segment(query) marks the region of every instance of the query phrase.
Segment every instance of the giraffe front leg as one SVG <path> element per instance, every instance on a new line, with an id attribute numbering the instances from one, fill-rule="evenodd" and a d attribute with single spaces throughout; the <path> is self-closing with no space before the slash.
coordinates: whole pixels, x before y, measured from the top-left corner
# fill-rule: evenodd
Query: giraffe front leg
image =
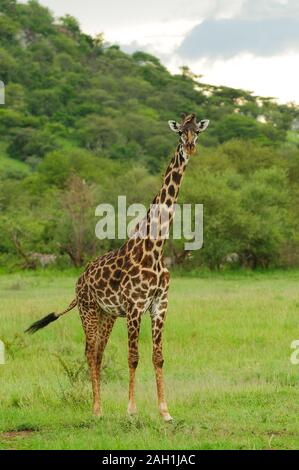
<path id="1" fill-rule="evenodd" d="M 141 314 L 142 312 L 137 308 L 133 308 L 127 315 L 128 339 L 128 355 L 129 377 L 129 399 L 127 411 L 129 415 L 137 414 L 137 408 L 135 400 L 135 379 L 136 369 L 138 365 L 139 358 L 138 347 L 139 331 L 140 333 Z"/>
<path id="2" fill-rule="evenodd" d="M 167 292 L 159 299 L 154 303 L 151 314 L 152 330 L 153 352 L 152 358 L 155 371 L 159 412 L 163 419 L 167 422 L 171 421 L 173 419 L 169 413 L 167 403 L 165 398 L 165 394 L 163 372 L 163 364 L 164 362 L 162 345 L 164 344 L 162 340 L 164 323 L 167 309 Z"/>

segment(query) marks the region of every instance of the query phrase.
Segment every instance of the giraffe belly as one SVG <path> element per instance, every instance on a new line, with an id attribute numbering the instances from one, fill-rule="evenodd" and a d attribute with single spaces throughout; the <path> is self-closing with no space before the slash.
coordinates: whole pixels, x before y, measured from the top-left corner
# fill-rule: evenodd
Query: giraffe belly
<path id="1" fill-rule="evenodd" d="M 109 299 L 105 299 L 98 297 L 96 301 L 101 310 L 111 315 L 116 316 L 124 316 L 122 307 L 119 301 L 119 299 L 118 298 L 116 302 L 114 301 L 110 301 Z"/>

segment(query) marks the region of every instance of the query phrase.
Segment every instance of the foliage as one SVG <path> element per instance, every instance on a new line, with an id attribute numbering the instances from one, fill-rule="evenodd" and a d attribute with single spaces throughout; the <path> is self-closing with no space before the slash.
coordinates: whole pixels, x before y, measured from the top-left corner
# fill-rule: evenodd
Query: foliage
<path id="1" fill-rule="evenodd" d="M 155 56 L 139 51 L 129 56 L 117 46 L 107 44 L 101 34 L 93 38 L 81 32 L 78 21 L 69 14 L 55 21 L 49 10 L 34 0 L 21 4 L 13 0 L 1 0 L 0 5 L 0 79 L 5 82 L 6 105 L 0 107 L 0 263 L 28 266 L 28 256 L 33 252 L 53 253 L 65 261 L 69 258 L 74 265 L 80 265 L 96 253 L 117 246 L 121 241 L 99 241 L 94 238 L 94 209 L 101 202 L 116 204 L 118 195 L 127 195 L 128 203 L 137 202 L 149 204 L 159 187 L 160 175 L 165 169 L 177 142 L 167 127 L 167 120 L 179 118 L 181 112 L 196 112 L 199 118 L 210 118 L 210 129 L 200 138 L 200 156 L 194 156 L 186 175 L 181 194 L 181 202 L 203 203 L 205 216 L 204 248 L 190 257 L 183 256 L 183 243 L 174 241 L 168 253 L 176 252 L 176 262 L 184 262 L 186 268 L 201 264 L 216 268 L 223 266 L 223 260 L 230 253 L 238 253 L 242 264 L 256 266 L 283 265 L 286 247 L 298 247 L 299 142 L 297 128 L 299 112 L 295 104 L 281 105 L 271 99 L 258 97 L 247 91 L 205 84 L 184 65 L 176 76 L 169 73 Z"/>

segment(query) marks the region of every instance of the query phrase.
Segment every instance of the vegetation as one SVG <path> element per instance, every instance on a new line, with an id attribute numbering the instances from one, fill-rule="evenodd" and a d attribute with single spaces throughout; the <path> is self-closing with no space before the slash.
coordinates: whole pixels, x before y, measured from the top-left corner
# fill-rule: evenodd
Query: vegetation
<path id="1" fill-rule="evenodd" d="M 182 243 L 176 241 L 169 245 L 170 255 L 187 268 L 204 265 L 218 269 L 232 252 L 238 255 L 236 264 L 254 267 L 282 266 L 299 263 L 298 217 L 299 169 L 298 107 L 294 104 L 278 105 L 273 99 L 258 97 L 247 91 L 207 85 L 198 80 L 186 66 L 182 68 L 181 74 L 171 75 L 157 58 L 143 52 L 127 55 L 114 45 L 106 44 L 102 36 L 91 37 L 81 32 L 77 19 L 68 15 L 58 20 L 35 0 L 21 5 L 14 0 L 0 0 L 0 79 L 6 83 L 6 105 L 0 107 L 0 264 L 10 269 L 17 267 L 33 268 L 37 265 L 31 253 L 55 254 L 58 266 L 81 265 L 92 256 L 113 247 L 122 241 L 101 241 L 94 238 L 94 209 L 101 202 L 116 204 L 117 195 L 127 195 L 128 201 L 149 204 L 160 184 L 162 172 L 176 145 L 175 137 L 167 129 L 167 119 L 179 118 L 181 112 L 196 112 L 200 118 L 210 118 L 211 125 L 200 141 L 199 154 L 192 159 L 184 183 L 180 202 L 204 203 L 204 248 L 190 257 L 183 256 Z"/>
<path id="2" fill-rule="evenodd" d="M 91 413 L 91 389 L 84 353 L 83 332 L 78 314 L 75 310 L 35 336 L 26 336 L 21 333 L 30 323 L 44 313 L 65 307 L 73 295 L 75 277 L 56 272 L 10 274 L 1 277 L 1 338 L 6 346 L 6 364 L 0 367 L 0 449 L 298 449 L 298 366 L 290 363 L 292 341 L 298 338 L 298 290 L 299 272 L 291 270 L 283 273 L 275 271 L 261 274 L 257 272 L 216 274 L 211 273 L 205 278 L 172 279 L 169 310 L 165 331 L 165 375 L 168 400 L 171 413 L 176 420 L 172 425 L 161 422 L 157 410 L 153 367 L 151 363 L 151 343 L 150 320 L 147 314 L 143 318 L 140 341 L 140 363 L 137 370 L 137 403 L 140 414 L 136 419 L 127 419 L 126 414 L 128 378 L 126 325 L 122 318 L 117 321 L 105 353 L 103 393 L 104 418 L 95 421 Z"/>

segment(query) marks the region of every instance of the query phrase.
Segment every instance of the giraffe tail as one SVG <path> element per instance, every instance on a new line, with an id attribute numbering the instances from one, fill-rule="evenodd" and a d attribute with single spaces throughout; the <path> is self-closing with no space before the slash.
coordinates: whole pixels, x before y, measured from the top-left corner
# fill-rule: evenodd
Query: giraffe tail
<path id="1" fill-rule="evenodd" d="M 50 323 L 57 320 L 59 318 L 74 308 L 77 304 L 77 299 L 75 298 L 70 304 L 67 309 L 59 313 L 51 313 L 47 315 L 41 319 L 33 323 L 30 327 L 25 330 L 25 334 L 26 333 L 32 334 L 41 329 L 45 327 Z"/>

